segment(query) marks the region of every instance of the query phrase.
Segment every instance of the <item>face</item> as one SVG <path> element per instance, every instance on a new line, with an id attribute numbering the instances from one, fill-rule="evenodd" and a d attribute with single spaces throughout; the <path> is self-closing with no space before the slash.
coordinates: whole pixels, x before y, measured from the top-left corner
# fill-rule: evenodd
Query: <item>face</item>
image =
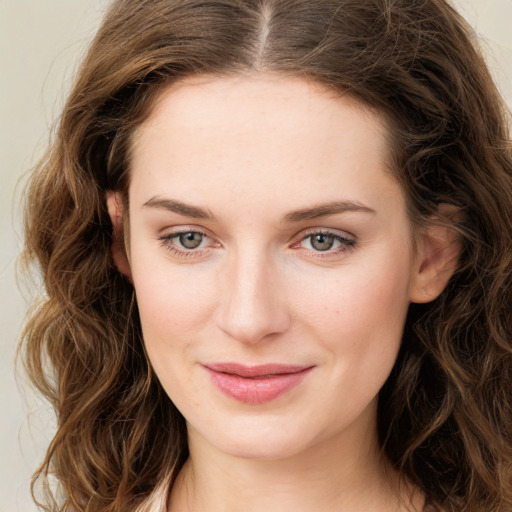
<path id="1" fill-rule="evenodd" d="M 232 456 L 266 458 L 286 457 L 355 432 L 375 435 L 376 397 L 396 359 L 417 266 L 403 193 L 386 166 L 388 149 L 382 120 L 349 96 L 339 97 L 315 84 L 298 79 L 270 76 L 219 78 L 203 76 L 175 84 L 162 93 L 149 118 L 139 127 L 134 138 L 131 183 L 129 193 L 129 260 L 148 355 L 161 384 L 186 419 L 190 435 Z"/>

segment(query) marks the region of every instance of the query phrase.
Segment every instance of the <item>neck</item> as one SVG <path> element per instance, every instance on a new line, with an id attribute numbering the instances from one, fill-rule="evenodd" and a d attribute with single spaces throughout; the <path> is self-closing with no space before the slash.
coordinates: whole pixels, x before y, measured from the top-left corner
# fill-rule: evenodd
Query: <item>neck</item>
<path id="1" fill-rule="evenodd" d="M 242 509 L 248 512 L 274 512 L 286 510 L 305 512 L 333 511 L 348 512 L 400 512 L 421 510 L 422 496 L 411 487 L 399 486 L 396 474 L 386 462 L 378 447 L 376 431 L 368 432 L 364 435 L 348 432 L 318 443 L 299 453 L 278 459 L 246 459 L 216 450 L 196 431 L 189 427 L 190 457 L 179 474 L 171 494 L 168 512 L 237 512 Z"/>

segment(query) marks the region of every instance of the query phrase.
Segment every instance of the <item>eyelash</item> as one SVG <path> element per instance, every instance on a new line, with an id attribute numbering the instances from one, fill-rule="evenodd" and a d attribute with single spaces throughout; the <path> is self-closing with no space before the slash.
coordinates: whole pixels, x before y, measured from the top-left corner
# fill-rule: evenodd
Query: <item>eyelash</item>
<path id="1" fill-rule="evenodd" d="M 306 251 L 313 253 L 315 258 L 326 258 L 338 255 L 351 249 L 355 248 L 357 242 L 355 238 L 346 237 L 332 231 L 331 230 L 312 230 L 306 233 L 297 241 L 289 246 L 294 249 L 301 249 L 301 244 L 309 238 L 321 235 L 331 237 L 340 244 L 337 248 L 331 249 L 326 249 L 325 251 L 310 249 L 302 249 Z M 206 248 L 179 248 L 175 245 L 174 241 L 178 239 L 181 235 L 191 234 L 197 234 L 206 239 L 212 239 L 205 233 L 196 229 L 183 229 L 157 237 L 162 246 L 172 254 L 182 258 L 195 257 L 200 257 Z M 216 242 L 216 246 L 220 248 L 220 243 Z"/>
<path id="2" fill-rule="evenodd" d="M 304 234 L 297 242 L 293 243 L 291 247 L 299 249 L 302 242 L 315 236 L 321 235 L 333 238 L 335 242 L 339 242 L 340 245 L 336 248 L 332 249 L 328 249 L 324 251 L 311 249 L 303 249 L 313 253 L 315 258 L 326 258 L 336 256 L 356 247 L 356 239 L 346 236 L 341 235 L 332 231 L 319 229 L 314 229 Z"/>
<path id="3" fill-rule="evenodd" d="M 192 257 L 196 257 L 200 256 L 202 252 L 202 248 L 196 249 L 186 249 L 188 248 L 179 249 L 173 242 L 177 239 L 182 235 L 190 234 L 191 233 L 200 235 L 204 238 L 211 238 L 205 233 L 199 230 L 195 229 L 183 229 L 158 237 L 158 239 L 161 243 L 164 248 L 170 252 L 170 253 L 183 258 Z M 219 246 L 221 244 L 216 244 Z"/>

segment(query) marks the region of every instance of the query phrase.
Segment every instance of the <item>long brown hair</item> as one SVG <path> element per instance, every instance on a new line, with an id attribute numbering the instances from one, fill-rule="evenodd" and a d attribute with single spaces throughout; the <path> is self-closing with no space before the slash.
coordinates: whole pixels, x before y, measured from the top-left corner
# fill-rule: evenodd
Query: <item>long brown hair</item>
<path id="1" fill-rule="evenodd" d="M 463 239 L 460 267 L 441 296 L 431 304 L 411 305 L 398 360 L 379 397 L 378 422 L 382 450 L 401 475 L 422 489 L 432 507 L 448 511 L 512 511 L 512 161 L 505 111 L 468 26 L 445 0 L 119 0 L 112 3 L 81 67 L 51 147 L 33 175 L 26 198 L 26 263 L 38 262 L 48 294 L 29 319 L 23 338 L 25 361 L 34 384 L 55 406 L 58 428 L 33 485 L 42 480 L 47 511 L 128 512 L 148 508 L 158 486 L 169 486 L 187 456 L 185 422 L 160 386 L 146 359 L 132 286 L 116 269 L 111 257 L 112 227 L 105 204 L 106 190 L 128 190 L 130 136 L 147 114 L 160 88 L 183 77 L 199 73 L 227 74 L 266 71 L 305 77 L 354 96 L 387 119 L 393 156 L 392 169 L 405 190 L 412 223 L 421 225 L 436 216 L 440 202 L 456 206 L 460 213 L 450 220 Z M 50 493 L 49 474 L 58 480 L 60 492 Z"/>

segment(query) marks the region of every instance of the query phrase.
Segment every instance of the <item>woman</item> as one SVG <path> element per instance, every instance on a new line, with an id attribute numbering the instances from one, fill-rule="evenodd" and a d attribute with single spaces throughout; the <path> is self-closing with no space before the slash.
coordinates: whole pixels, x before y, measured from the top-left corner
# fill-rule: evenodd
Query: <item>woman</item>
<path id="1" fill-rule="evenodd" d="M 503 106 L 465 23 L 445 1 L 239 0 L 117 0 L 112 4 L 82 66 L 63 113 L 57 137 L 32 180 L 27 200 L 25 259 L 40 263 L 48 296 L 29 321 L 24 337 L 27 367 L 35 383 L 57 408 L 58 429 L 35 480 L 42 479 L 49 510 L 83 511 L 378 510 L 508 511 L 512 509 L 511 346 L 512 163 Z M 50 495 L 49 474 L 59 481 L 59 499 Z"/>

